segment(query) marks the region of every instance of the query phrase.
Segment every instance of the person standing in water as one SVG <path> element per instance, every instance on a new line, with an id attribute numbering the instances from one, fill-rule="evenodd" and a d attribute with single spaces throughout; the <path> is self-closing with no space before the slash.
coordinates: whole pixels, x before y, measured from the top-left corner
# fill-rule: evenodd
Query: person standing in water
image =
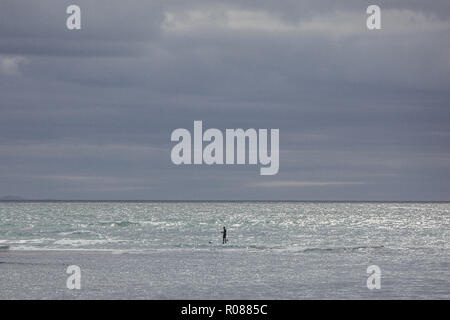
<path id="1" fill-rule="evenodd" d="M 221 232 L 223 235 L 223 244 L 226 244 L 227 240 L 227 232 L 225 227 L 223 227 L 223 231 Z"/>

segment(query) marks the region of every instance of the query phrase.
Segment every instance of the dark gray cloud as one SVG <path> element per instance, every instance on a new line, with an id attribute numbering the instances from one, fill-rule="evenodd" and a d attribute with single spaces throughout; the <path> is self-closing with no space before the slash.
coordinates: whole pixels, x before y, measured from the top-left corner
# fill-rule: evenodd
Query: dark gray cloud
<path id="1" fill-rule="evenodd" d="M 119 1 L 76 1 L 82 7 L 82 31 L 68 31 L 65 27 L 65 9 L 73 1 L 7 1 L 0 2 L 0 194 L 32 198 L 87 199 L 225 199 L 450 200 L 450 127 L 450 4 L 446 1 L 379 1 L 382 11 L 382 31 L 368 31 L 365 27 L 365 8 L 372 3 L 361 1 Z M 257 166 L 211 167 L 175 167 L 170 160 L 170 133 L 178 127 L 191 128 L 194 120 L 203 120 L 204 127 L 227 128 L 280 128 L 280 171 L 278 175 L 261 177 Z"/>

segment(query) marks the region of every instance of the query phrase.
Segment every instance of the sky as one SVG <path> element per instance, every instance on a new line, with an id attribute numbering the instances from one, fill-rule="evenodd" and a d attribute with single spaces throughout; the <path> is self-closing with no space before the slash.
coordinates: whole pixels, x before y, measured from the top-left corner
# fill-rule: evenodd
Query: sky
<path id="1" fill-rule="evenodd" d="M 450 201 L 450 4 L 448 0 L 369 1 L 317 0 L 259 1 L 241 0 L 137 1 L 95 0 L 47 1 L 0 0 L 0 197 L 13 196 L 31 199 L 172 200 L 368 200 Z M 202 120 L 204 128 L 280 129 L 280 170 L 275 176 L 260 176 L 258 166 L 174 165 L 171 160 L 171 132 L 179 127 L 193 130 L 193 120 Z M 81 30 L 66 30 L 66 8 L 73 3 L 81 7 Z M 372 3 L 381 7 L 381 30 L 367 30 L 366 9 Z"/>

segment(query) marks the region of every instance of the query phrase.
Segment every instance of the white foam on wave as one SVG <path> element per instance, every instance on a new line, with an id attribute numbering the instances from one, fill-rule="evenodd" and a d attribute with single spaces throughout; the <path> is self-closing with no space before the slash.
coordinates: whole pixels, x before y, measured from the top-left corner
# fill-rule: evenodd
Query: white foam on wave
<path id="1" fill-rule="evenodd" d="M 0 243 L 17 244 L 42 244 L 44 243 L 53 241 L 55 239 L 45 238 L 39 238 L 37 239 L 23 239 L 19 240 L 15 239 L 5 240 L 0 240 Z"/>
<path id="2" fill-rule="evenodd" d="M 132 250 L 126 249 L 120 250 L 122 249 L 114 249 L 92 248 L 71 248 L 49 247 L 44 247 L 46 248 L 30 246 L 25 246 L 21 245 L 23 246 L 18 246 L 10 247 L 10 251 L 59 251 L 64 252 L 68 251 L 69 252 L 73 251 L 78 252 L 76 251 L 85 252 L 108 252 L 112 254 L 116 254 L 137 253 L 143 251 L 141 250 Z"/>
<path id="3" fill-rule="evenodd" d="M 117 243 L 128 242 L 128 240 L 124 240 L 104 239 L 89 240 L 87 239 L 59 239 L 61 240 L 57 240 L 52 244 L 56 245 L 73 246 L 89 246 L 103 244 L 113 243 Z"/>

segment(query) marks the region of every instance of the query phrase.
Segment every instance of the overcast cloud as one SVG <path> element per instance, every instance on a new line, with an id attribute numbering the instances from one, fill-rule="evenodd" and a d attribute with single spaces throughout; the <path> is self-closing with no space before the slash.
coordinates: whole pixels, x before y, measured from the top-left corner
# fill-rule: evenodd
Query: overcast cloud
<path id="1" fill-rule="evenodd" d="M 1 0 L 0 5 L 0 196 L 12 195 L 35 199 L 177 199 L 342 200 L 450 200 L 450 2 L 446 0 L 428 1 L 376 1 L 382 10 L 382 30 L 370 31 L 366 28 L 366 7 L 374 1 L 269 1 L 231 0 L 147 1 L 39 1 Z M 204 128 L 280 128 L 280 172 L 274 176 L 260 176 L 258 166 L 174 166 L 170 159 L 170 133 L 178 127 L 192 129 L 194 120 L 202 120 Z M 66 7 L 71 4 L 80 5 L 82 12 L 82 30 L 66 30 Z"/>

